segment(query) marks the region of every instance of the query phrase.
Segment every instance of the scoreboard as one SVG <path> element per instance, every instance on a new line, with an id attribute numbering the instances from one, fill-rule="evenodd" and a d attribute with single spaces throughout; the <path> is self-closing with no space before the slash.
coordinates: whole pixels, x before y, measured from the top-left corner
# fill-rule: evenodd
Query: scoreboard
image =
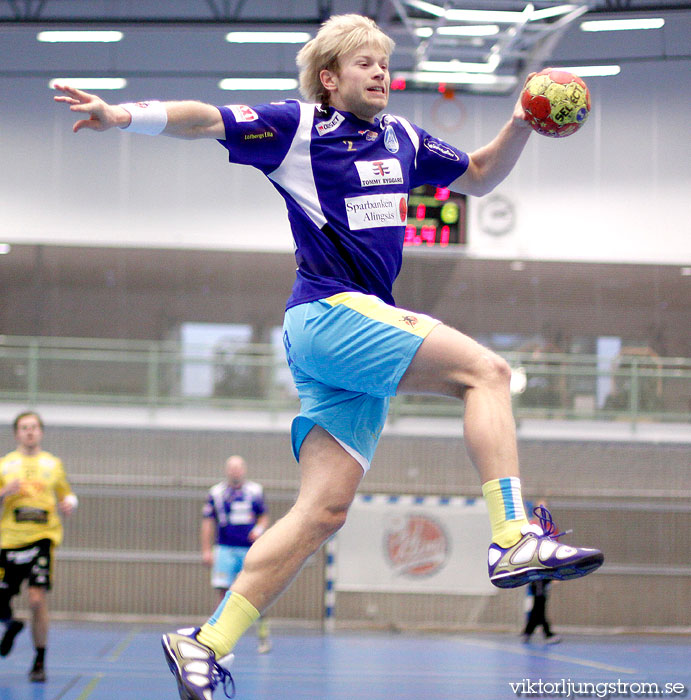
<path id="1" fill-rule="evenodd" d="M 408 204 L 408 215 L 403 247 L 442 248 L 452 246 L 465 245 L 467 241 L 466 232 L 466 196 L 452 192 L 447 188 L 430 185 L 424 185 L 410 190 Z"/>

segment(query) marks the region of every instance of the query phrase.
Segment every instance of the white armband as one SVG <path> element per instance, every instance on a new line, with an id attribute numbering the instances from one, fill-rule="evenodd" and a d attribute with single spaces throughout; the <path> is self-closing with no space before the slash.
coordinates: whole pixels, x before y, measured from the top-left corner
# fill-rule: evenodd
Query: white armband
<path id="1" fill-rule="evenodd" d="M 131 120 L 129 125 L 125 127 L 119 127 L 124 131 L 149 135 L 159 135 L 165 129 L 168 120 L 166 107 L 162 102 L 155 100 L 147 102 L 127 103 L 118 105 L 125 109 L 131 116 Z"/>

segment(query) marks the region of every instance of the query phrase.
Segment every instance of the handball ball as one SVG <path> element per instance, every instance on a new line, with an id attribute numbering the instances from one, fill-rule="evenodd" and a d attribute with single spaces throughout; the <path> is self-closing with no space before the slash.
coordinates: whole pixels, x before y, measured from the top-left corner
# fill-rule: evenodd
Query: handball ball
<path id="1" fill-rule="evenodd" d="M 590 94 L 585 82 L 579 77 L 569 72 L 552 68 L 547 68 L 532 76 L 527 82 L 521 93 L 521 104 L 533 129 L 542 135 L 558 138 L 567 136 L 576 132 L 586 120 L 590 110 Z"/>

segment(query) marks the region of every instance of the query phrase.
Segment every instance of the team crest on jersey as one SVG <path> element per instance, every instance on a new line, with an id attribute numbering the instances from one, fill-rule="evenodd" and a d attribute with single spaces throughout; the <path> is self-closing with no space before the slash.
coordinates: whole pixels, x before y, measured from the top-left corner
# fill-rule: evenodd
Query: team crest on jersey
<path id="1" fill-rule="evenodd" d="M 322 136 L 338 128 L 345 119 L 340 113 L 336 112 L 330 120 L 317 123 L 316 128 L 320 136 Z"/>
<path id="2" fill-rule="evenodd" d="M 394 158 L 374 161 L 356 161 L 355 164 L 360 178 L 360 182 L 363 187 L 382 185 L 403 184 L 403 179 L 400 161 Z"/>
<path id="3" fill-rule="evenodd" d="M 458 153 L 449 146 L 435 139 L 427 137 L 423 142 L 424 146 L 430 151 L 439 155 L 444 158 L 454 161 L 459 161 L 460 159 Z"/>
<path id="4" fill-rule="evenodd" d="M 397 153 L 399 149 L 399 143 L 393 128 L 390 124 L 386 126 L 384 137 L 384 144 L 386 149 L 391 153 Z"/>
<path id="5" fill-rule="evenodd" d="M 258 119 L 258 115 L 251 107 L 244 105 L 229 105 L 228 107 L 232 112 L 237 122 L 250 122 Z"/>

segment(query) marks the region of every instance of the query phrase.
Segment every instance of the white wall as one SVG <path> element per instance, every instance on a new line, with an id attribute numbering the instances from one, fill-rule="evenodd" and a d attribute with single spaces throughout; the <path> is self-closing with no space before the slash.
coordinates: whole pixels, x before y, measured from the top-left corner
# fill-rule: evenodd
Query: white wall
<path id="1" fill-rule="evenodd" d="M 227 164 L 226 151 L 214 142 L 189 142 L 111 132 L 71 134 L 72 116 L 63 105 L 53 104 L 46 77 L 15 77 L 0 73 L 0 242 L 167 246 L 269 250 L 289 250 L 293 247 L 281 199 L 261 174 L 251 168 Z M 533 135 L 517 167 L 497 191 L 512 200 L 517 213 L 513 231 L 499 238 L 483 232 L 478 225 L 478 200 L 474 200 L 470 210 L 469 251 L 472 255 L 543 259 L 675 263 L 691 263 L 691 228 L 688 203 L 691 155 L 687 112 L 691 65 L 687 60 L 626 62 L 619 77 L 589 79 L 594 109 L 582 131 L 564 140 Z M 431 132 L 469 151 L 491 140 L 510 113 L 513 98 L 461 96 L 453 104 L 436 95 L 393 94 L 389 111 L 404 114 Z M 221 92 L 209 81 L 141 77 L 131 80 L 127 91 L 102 93 L 107 100 L 195 98 L 214 103 L 270 101 L 277 94 Z"/>

